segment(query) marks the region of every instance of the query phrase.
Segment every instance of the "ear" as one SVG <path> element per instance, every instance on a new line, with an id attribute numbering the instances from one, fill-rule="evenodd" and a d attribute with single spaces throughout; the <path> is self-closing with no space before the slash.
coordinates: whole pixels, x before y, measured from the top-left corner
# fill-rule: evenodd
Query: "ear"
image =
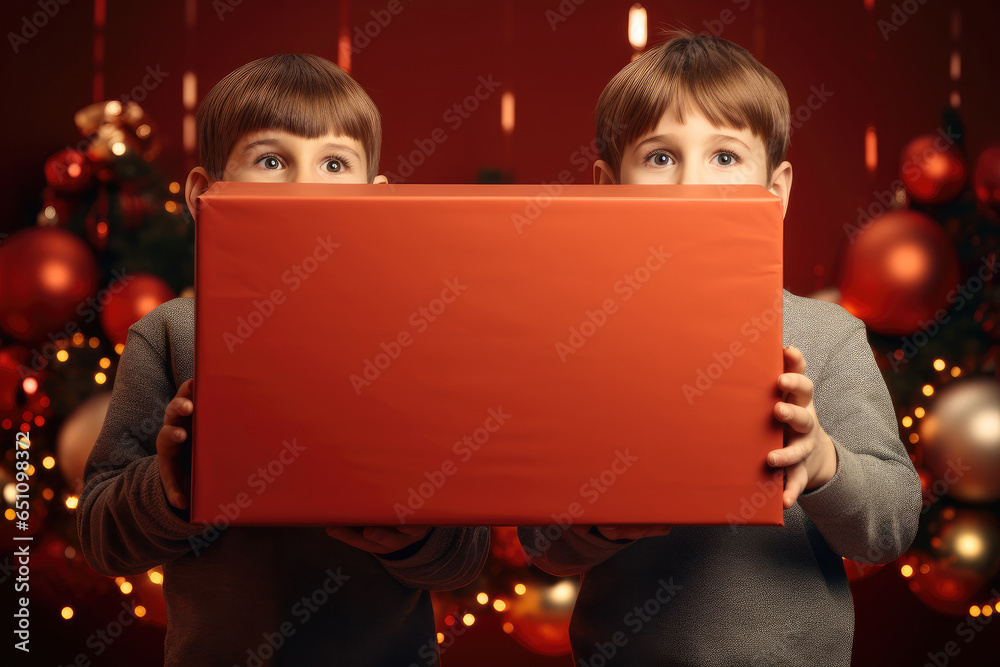
<path id="1" fill-rule="evenodd" d="M 372 182 L 374 184 L 388 184 L 388 180 L 386 176 L 382 175 L 377 175 Z"/>
<path id="2" fill-rule="evenodd" d="M 609 164 L 604 161 L 599 159 L 594 163 L 593 172 L 594 184 L 599 185 L 617 185 L 617 180 L 612 169 Z"/>
<path id="3" fill-rule="evenodd" d="M 792 166 L 789 161 L 784 161 L 775 169 L 772 178 L 772 183 L 768 190 L 783 199 L 783 218 L 787 210 L 792 182 Z"/>
<path id="4" fill-rule="evenodd" d="M 198 212 L 197 207 L 198 205 L 197 198 L 209 188 L 216 180 L 211 178 L 203 167 L 199 166 L 193 169 L 189 174 L 185 186 L 185 197 L 188 208 L 196 222 Z"/>

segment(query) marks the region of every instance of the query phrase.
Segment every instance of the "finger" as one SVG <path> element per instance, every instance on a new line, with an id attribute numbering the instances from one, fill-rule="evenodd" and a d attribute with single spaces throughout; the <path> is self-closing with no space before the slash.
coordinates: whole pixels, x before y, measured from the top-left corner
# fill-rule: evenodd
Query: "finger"
<path id="1" fill-rule="evenodd" d="M 185 429 L 172 426 L 163 426 L 158 434 L 156 444 L 158 465 L 161 479 L 167 498 L 171 505 L 179 509 L 186 509 L 188 505 L 187 498 L 181 486 L 181 472 L 177 460 L 178 454 L 187 436 Z"/>
<path id="2" fill-rule="evenodd" d="M 364 530 L 364 538 L 376 545 L 379 549 L 370 551 L 377 553 L 385 553 L 398 550 L 410 545 L 419 540 L 412 535 L 400 533 L 395 528 L 375 527 L 369 527 Z"/>
<path id="3" fill-rule="evenodd" d="M 175 397 L 167 405 L 164 415 L 164 424 L 174 426 L 182 425 L 187 418 L 193 413 L 193 402 L 190 398 L 180 397 Z"/>
<path id="4" fill-rule="evenodd" d="M 598 532 L 607 539 L 612 540 L 620 539 L 623 531 L 623 527 L 615 526 L 598 526 Z"/>
<path id="5" fill-rule="evenodd" d="M 813 429 L 814 421 L 811 412 L 805 408 L 789 403 L 779 402 L 775 404 L 774 415 L 778 420 L 787 423 L 792 429 L 798 433 L 807 433 Z"/>
<path id="6" fill-rule="evenodd" d="M 808 480 L 808 474 L 804 464 L 800 464 L 786 469 L 786 473 L 785 490 L 783 496 L 783 505 L 785 509 L 792 507 L 803 490 L 804 490 Z"/>
<path id="7" fill-rule="evenodd" d="M 783 393 L 783 400 L 805 407 L 809 405 L 813 399 L 814 386 L 812 381 L 805 375 L 798 373 L 786 373 L 779 376 L 778 381 L 778 387 Z"/>
<path id="8" fill-rule="evenodd" d="M 383 546 L 364 537 L 364 528 L 346 527 L 328 527 L 327 530 L 328 535 L 358 549 L 374 553 L 385 553 L 390 550 Z"/>
<path id="9" fill-rule="evenodd" d="M 796 373 L 804 373 L 806 368 L 806 362 L 804 357 L 799 349 L 791 345 L 783 349 L 785 372 Z"/>
<path id="10" fill-rule="evenodd" d="M 805 461 L 815 448 L 815 443 L 804 439 L 780 449 L 774 450 L 768 453 L 767 460 L 768 464 L 774 467 L 786 467 L 795 465 Z"/>
<path id="11" fill-rule="evenodd" d="M 424 537 L 429 531 L 431 527 L 425 526 L 418 526 L 402 525 L 395 528 L 395 530 L 408 535 L 420 538 Z"/>

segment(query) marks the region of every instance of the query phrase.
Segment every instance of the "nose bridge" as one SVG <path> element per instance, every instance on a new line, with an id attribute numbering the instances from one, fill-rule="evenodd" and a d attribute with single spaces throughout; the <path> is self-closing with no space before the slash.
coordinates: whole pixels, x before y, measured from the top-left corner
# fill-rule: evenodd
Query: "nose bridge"
<path id="1" fill-rule="evenodd" d="M 705 166 L 698 162 L 689 159 L 683 161 L 680 166 L 678 184 L 685 185 L 703 184 L 707 182 L 707 176 Z"/>

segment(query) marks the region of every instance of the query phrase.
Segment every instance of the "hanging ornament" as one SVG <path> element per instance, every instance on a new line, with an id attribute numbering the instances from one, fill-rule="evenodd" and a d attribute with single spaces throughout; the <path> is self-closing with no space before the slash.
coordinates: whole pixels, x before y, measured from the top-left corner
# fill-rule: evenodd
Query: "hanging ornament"
<path id="1" fill-rule="evenodd" d="M 63 192 L 76 193 L 83 191 L 91 184 L 93 176 L 90 162 L 84 154 L 77 150 L 66 148 L 52 155 L 45 163 L 44 171 L 48 185 L 53 188 Z"/>
<path id="2" fill-rule="evenodd" d="M 157 306 L 174 298 L 175 294 L 168 284 L 157 276 L 150 274 L 135 274 L 126 282 L 118 293 L 113 295 L 100 314 L 101 324 L 113 344 L 126 343 L 128 328 Z"/>
<path id="3" fill-rule="evenodd" d="M 97 268 L 92 253 L 81 239 L 72 233 L 51 227 L 34 227 L 15 232 L 0 245 L 0 327 L 12 335 L 25 340 L 34 340 L 48 333 L 60 331 L 65 323 L 74 315 L 78 305 L 95 291 L 97 284 Z"/>
<path id="4" fill-rule="evenodd" d="M 944 388 L 937 397 L 920 426 L 920 441 L 923 446 L 923 462 L 936 478 L 947 483 L 947 494 L 964 501 L 976 503 L 985 503 L 1000 499 L 1000 383 L 992 379 L 974 379 L 960 380 Z"/>
<path id="5" fill-rule="evenodd" d="M 983 150 L 978 159 L 975 167 L 973 179 L 975 193 L 979 201 L 994 206 L 1000 203 L 1000 145 L 993 145 Z"/>
<path id="6" fill-rule="evenodd" d="M 938 309 L 948 309 L 947 294 L 955 287 L 958 280 L 958 263 L 955 249 L 945 232 L 929 217 L 911 210 L 895 210 L 876 218 L 867 229 L 857 235 L 847 252 L 840 286 L 842 306 L 876 331 L 888 334 L 908 334 L 921 327 L 922 323 L 933 321 Z"/>
<path id="7" fill-rule="evenodd" d="M 901 178 L 909 194 L 917 201 L 932 204 L 940 204 L 951 200 L 961 191 L 966 177 L 966 168 L 961 155 L 953 143 L 949 143 L 940 135 L 929 134 L 918 137 L 907 144 L 903 150 L 901 160 Z"/>
<path id="8" fill-rule="evenodd" d="M 42 208 L 37 217 L 36 221 L 39 226 L 50 226 L 63 225 L 71 218 L 73 206 L 68 199 L 53 188 L 48 187 L 43 190 L 43 201 Z"/>
<path id="9" fill-rule="evenodd" d="M 159 152 L 160 144 L 154 123 L 137 103 L 131 101 L 123 105 L 116 100 L 91 104 L 76 113 L 74 120 L 80 132 L 92 140 L 87 154 L 95 162 L 106 163 L 118 157 L 134 153 L 147 162 L 152 160 Z"/>
<path id="10" fill-rule="evenodd" d="M 901 560 L 903 573 L 908 576 L 910 589 L 928 606 L 942 613 L 956 615 L 966 615 L 971 605 L 988 596 L 987 585 L 1000 568 L 1000 523 L 991 512 L 945 506 L 929 512 L 911 549 Z"/>
<path id="11" fill-rule="evenodd" d="M 105 391 L 92 396 L 76 408 L 65 421 L 59 431 L 56 449 L 56 461 L 69 489 L 70 493 L 79 497 L 83 489 L 83 481 L 85 465 L 103 425 L 112 393 Z"/>

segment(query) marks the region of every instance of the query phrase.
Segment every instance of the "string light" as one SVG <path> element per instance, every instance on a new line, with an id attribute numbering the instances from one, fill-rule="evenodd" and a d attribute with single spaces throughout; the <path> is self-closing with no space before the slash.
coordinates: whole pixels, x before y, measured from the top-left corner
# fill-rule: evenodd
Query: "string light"
<path id="1" fill-rule="evenodd" d="M 124 344 L 122 343 L 117 343 L 114 348 L 116 353 L 116 354 L 121 355 L 124 349 Z"/>
<path id="2" fill-rule="evenodd" d="M 979 607 L 975 605 L 972 605 L 969 610 L 969 614 L 974 618 L 979 616 L 981 612 L 980 611 Z"/>
<path id="3" fill-rule="evenodd" d="M 513 629 L 513 624 L 510 622 L 505 622 L 503 625 L 503 631 L 508 634 L 512 633 Z"/>
<path id="4" fill-rule="evenodd" d="M 480 592 L 476 598 L 478 603 L 484 605 L 489 601 L 488 595 L 484 592 Z"/>
<path id="5" fill-rule="evenodd" d="M 915 408 L 914 413 L 917 418 L 921 418 L 925 416 L 925 411 L 923 407 L 919 407 Z"/>
<path id="6" fill-rule="evenodd" d="M 439 644 L 443 642 L 445 637 L 444 633 L 438 631 L 437 636 L 437 641 Z"/>
<path id="7" fill-rule="evenodd" d="M 135 616 L 140 618 L 146 615 L 146 611 L 145 607 L 141 605 L 137 605 L 134 610 Z"/>
<path id="8" fill-rule="evenodd" d="M 4 515 L 7 520 L 14 520 L 16 514 L 14 510 L 15 509 L 9 508 L 7 510 L 6 508 Z"/>
<path id="9" fill-rule="evenodd" d="M 147 575 L 151 582 L 157 585 L 162 585 L 163 579 L 162 573 L 156 570 L 150 570 Z"/>
<path id="10" fill-rule="evenodd" d="M 62 618 L 68 620 L 72 618 L 74 614 L 74 610 L 71 607 L 67 606 L 61 609 L 61 614 Z"/>
<path id="11" fill-rule="evenodd" d="M 76 509 L 78 505 L 78 498 L 75 496 L 70 496 L 65 499 L 65 504 L 68 509 Z"/>
<path id="12" fill-rule="evenodd" d="M 60 362 L 64 362 L 68 360 L 69 356 L 68 352 L 65 350 L 59 350 L 56 354 L 56 359 Z"/>
<path id="13" fill-rule="evenodd" d="M 133 589 L 133 585 L 128 581 L 124 581 L 119 586 L 122 593 L 127 595 L 127 594 L 131 593 Z"/>
<path id="14" fill-rule="evenodd" d="M 47 456 L 43 459 L 42 464 L 45 469 L 52 469 L 55 464 L 55 459 L 51 456 Z"/>
<path id="15" fill-rule="evenodd" d="M 957 366 L 956 366 L 951 369 L 950 373 L 952 377 L 958 377 L 961 373 L 961 369 Z"/>
<path id="16" fill-rule="evenodd" d="M 526 587 L 523 583 L 519 583 L 514 586 L 514 592 L 518 595 L 523 595 L 526 591 Z"/>
<path id="17" fill-rule="evenodd" d="M 494 601 L 493 606 L 495 610 L 499 612 L 503 612 L 506 608 L 506 604 L 502 599 L 498 599 Z"/>
<path id="18" fill-rule="evenodd" d="M 110 359 L 106 357 L 102 357 L 99 362 L 99 366 L 103 369 L 106 369 L 110 367 L 111 363 Z"/>
<path id="19" fill-rule="evenodd" d="M 31 395 L 35 393 L 38 388 L 38 384 L 37 380 L 33 377 L 26 377 L 22 383 L 22 387 L 26 394 Z"/>
<path id="20" fill-rule="evenodd" d="M 98 384 L 103 384 L 106 382 L 107 378 L 106 374 L 102 372 L 97 372 L 94 377 L 95 382 Z"/>
<path id="21" fill-rule="evenodd" d="M 930 396 L 934 394 L 934 387 L 929 384 L 925 384 L 922 388 L 922 393 L 926 396 Z"/>
<path id="22" fill-rule="evenodd" d="M 75 346 L 79 347 L 83 345 L 85 338 L 83 334 L 78 332 L 73 335 L 72 341 Z"/>
<path id="23" fill-rule="evenodd" d="M 907 578 L 913 575 L 913 570 L 912 565 L 907 564 L 901 565 L 901 572 L 902 576 Z"/>
<path id="24" fill-rule="evenodd" d="M 912 418 L 909 416 L 904 416 L 901 421 L 901 422 L 903 426 L 908 428 L 912 426 L 913 422 Z"/>
<path id="25" fill-rule="evenodd" d="M 96 348 L 99 346 L 100 342 L 98 338 L 96 337 L 91 337 L 89 340 L 89 346 L 92 348 Z"/>
<path id="26" fill-rule="evenodd" d="M 462 618 L 462 622 L 467 626 L 471 626 L 475 623 L 475 619 L 474 615 L 470 613 L 466 613 Z"/>
<path id="27" fill-rule="evenodd" d="M 943 371 L 946 366 L 945 360 L 938 358 L 933 363 L 933 368 L 938 371 Z"/>
<path id="28" fill-rule="evenodd" d="M 628 28 L 628 38 L 631 45 L 636 51 L 641 51 L 645 48 L 647 41 L 647 13 L 641 4 L 636 3 L 629 9 Z"/>

